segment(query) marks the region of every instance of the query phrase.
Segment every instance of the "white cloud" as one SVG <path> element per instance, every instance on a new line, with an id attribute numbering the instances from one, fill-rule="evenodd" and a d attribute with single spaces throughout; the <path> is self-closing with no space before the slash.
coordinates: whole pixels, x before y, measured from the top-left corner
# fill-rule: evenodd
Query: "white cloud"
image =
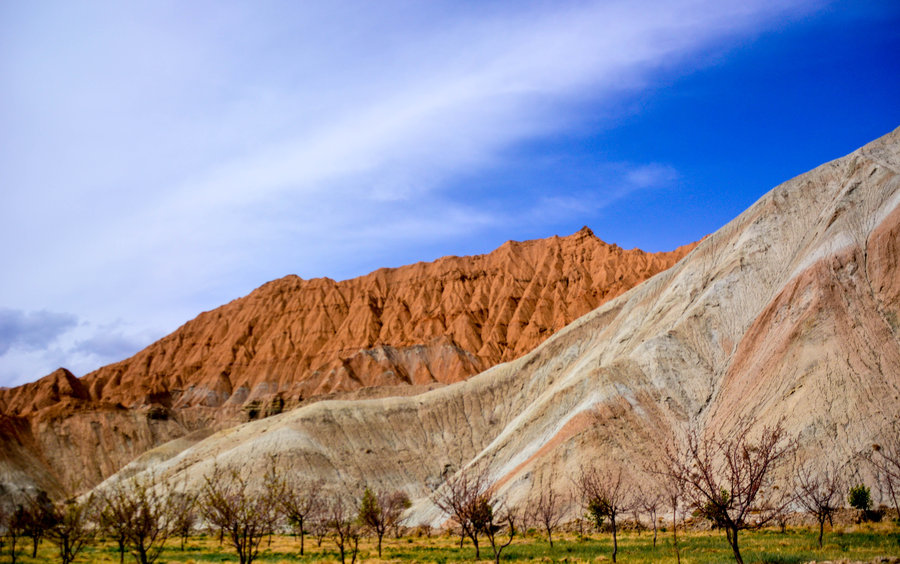
<path id="1" fill-rule="evenodd" d="M 86 322 L 79 322 L 74 315 L 49 312 L 21 312 L 0 308 L 0 387 L 27 383 L 47 374 L 60 367 L 66 367 L 77 375 L 82 375 L 100 366 L 121 360 L 136 353 L 150 342 L 162 336 L 147 329 L 120 321 L 99 325 Z"/>
<path id="2" fill-rule="evenodd" d="M 672 166 L 655 163 L 642 165 L 629 171 L 626 176 L 628 182 L 636 188 L 651 188 L 669 185 L 676 181 L 679 177 L 678 173 Z"/>
<path id="3" fill-rule="evenodd" d="M 359 257 L 368 249 L 405 249 L 509 223 L 513 214 L 495 202 L 516 197 L 460 187 L 460 179 L 516 158 L 517 145 L 546 134 L 580 128 L 577 110 L 587 101 L 596 106 L 643 86 L 661 69 L 672 69 L 781 19 L 810 11 L 816 3 L 744 2 L 621 2 L 459 4 L 430 2 L 172 3 L 74 5 L 64 2 L 42 9 L 10 8 L 0 30 L 0 69 L 7 78 L 0 100 L 0 168 L 5 171 L 0 237 L 22 244 L 0 250 L 0 258 L 10 274 L 0 282 L 0 295 L 14 308 L 67 310 L 97 326 L 125 316 L 135 324 L 123 338 L 171 329 L 193 315 L 243 293 L 274 276 L 297 272 L 305 275 L 357 273 L 371 264 Z M 551 201 L 556 218 L 574 211 L 573 201 L 599 208 L 631 190 L 657 187 L 676 178 L 664 163 L 632 169 L 616 186 L 585 185 L 575 194 L 550 194 L 523 206 L 532 209 Z"/>
<path id="4" fill-rule="evenodd" d="M 12 348 L 19 348 L 30 350 L 46 348 L 53 343 L 61 336 L 76 326 L 78 317 L 70 314 L 45 311 L 28 312 L 6 308 L 0 308 L 0 358 Z"/>

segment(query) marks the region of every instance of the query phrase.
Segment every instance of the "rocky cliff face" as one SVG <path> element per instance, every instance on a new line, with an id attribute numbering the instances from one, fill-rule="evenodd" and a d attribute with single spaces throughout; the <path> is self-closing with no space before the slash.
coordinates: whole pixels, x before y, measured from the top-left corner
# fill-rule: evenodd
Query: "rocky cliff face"
<path id="1" fill-rule="evenodd" d="M 325 279 L 303 280 L 293 275 L 264 285 L 248 296 L 200 316 L 132 358 L 91 373 L 82 380 L 92 398 L 102 398 L 127 405 L 159 403 L 169 407 L 240 405 L 277 396 L 289 405 L 315 395 L 383 385 L 449 383 L 462 380 L 498 363 L 519 357 L 571 321 L 671 265 L 687 253 L 690 247 L 668 253 L 648 254 L 638 250 L 628 251 L 603 243 L 587 228 L 569 237 L 525 242 L 509 242 L 488 255 L 445 258 L 394 269 L 381 269 L 366 276 L 342 282 Z"/>
<path id="2" fill-rule="evenodd" d="M 822 462 L 848 462 L 889 434 L 900 416 L 900 129 L 851 154 L 778 186 L 739 217 L 705 240 L 677 265 L 568 325 L 532 352 L 468 380 L 413 397 L 350 402 L 322 402 L 215 434 L 185 449 L 169 447 L 147 453 L 130 465 L 129 473 L 151 468 L 159 475 L 197 484 L 213 465 L 263 466 L 272 454 L 286 470 L 342 487 L 364 483 L 374 488 L 404 489 L 416 500 L 410 520 L 437 523 L 443 519 L 427 496 L 452 473 L 478 463 L 485 466 L 498 491 L 517 504 L 551 482 L 564 489 L 583 464 L 621 465 L 631 474 L 639 474 L 642 463 L 656 461 L 665 442 L 689 427 L 733 435 L 747 416 L 759 426 L 781 421 L 800 444 L 800 455 Z"/>
<path id="3" fill-rule="evenodd" d="M 586 228 L 568 237 L 508 243 L 488 255 L 443 258 L 433 262 L 381 270 L 342 283 L 327 279 L 304 280 L 292 275 L 266 284 L 245 297 L 201 315 L 129 359 L 102 368 L 78 380 L 63 368 L 34 383 L 0 392 L 0 411 L 5 422 L 0 437 L 11 446 L 0 455 L 0 479 L 5 468 L 17 476 L 31 473 L 47 489 L 97 483 L 142 452 L 175 438 L 201 436 L 204 430 L 279 413 L 315 398 L 402 395 L 465 379 L 500 362 L 518 358 L 571 321 L 670 266 L 689 252 L 693 245 L 668 253 L 652 254 L 605 244 Z"/>

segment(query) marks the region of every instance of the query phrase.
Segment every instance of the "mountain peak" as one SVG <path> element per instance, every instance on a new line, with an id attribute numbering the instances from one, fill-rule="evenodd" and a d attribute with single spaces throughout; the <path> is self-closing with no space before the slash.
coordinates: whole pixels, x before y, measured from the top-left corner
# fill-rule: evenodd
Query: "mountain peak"
<path id="1" fill-rule="evenodd" d="M 580 230 L 572 235 L 581 238 L 585 238 L 590 237 L 595 238 L 596 236 L 592 230 L 588 226 L 584 225 Z"/>

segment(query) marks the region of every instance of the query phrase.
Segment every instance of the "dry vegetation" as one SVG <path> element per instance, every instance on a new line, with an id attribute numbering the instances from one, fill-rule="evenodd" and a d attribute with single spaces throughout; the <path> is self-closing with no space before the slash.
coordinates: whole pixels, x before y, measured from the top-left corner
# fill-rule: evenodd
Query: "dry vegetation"
<path id="1" fill-rule="evenodd" d="M 817 543 L 817 527 L 790 528 L 783 535 L 776 527 L 746 534 L 743 540 L 743 551 L 748 562 L 787 563 L 805 563 L 813 561 L 871 562 L 875 561 L 900 562 L 900 530 L 891 523 L 837 526 L 827 534 L 823 548 L 819 549 Z M 586 562 L 611 561 L 612 541 L 608 533 L 593 533 L 582 536 L 572 532 L 558 533 L 552 549 L 539 531 L 532 531 L 517 538 L 503 553 L 503 561 L 532 562 Z M 456 533 L 447 532 L 440 535 L 424 536 L 384 537 L 382 558 L 377 555 L 377 538 L 373 536 L 361 537 L 359 544 L 358 562 L 434 562 L 475 562 L 474 549 L 469 541 L 461 550 Z M 299 556 L 299 541 L 289 534 L 264 539 L 256 561 L 274 564 L 291 562 L 324 563 L 340 562 L 338 551 L 326 540 L 320 545 L 308 542 L 304 556 Z M 170 563 L 238 562 L 234 552 L 225 544 L 220 544 L 216 535 L 190 537 L 184 552 L 177 539 L 169 539 L 158 561 Z M 652 535 L 629 531 L 619 533 L 619 563 L 677 563 L 670 537 L 661 537 L 654 549 Z M 680 537 L 682 563 L 721 563 L 732 559 L 731 549 L 719 531 L 690 531 Z M 119 562 L 118 547 L 113 539 L 97 539 L 75 561 L 114 564 Z M 39 547 L 37 559 L 22 553 L 16 561 L 24 564 L 59 561 L 54 546 L 44 543 Z M 493 561 L 493 555 L 483 554 L 483 561 Z"/>
<path id="2" fill-rule="evenodd" d="M 562 526 L 566 495 L 548 488 L 527 507 L 513 505 L 497 493 L 484 468 L 454 474 L 435 488 L 432 499 L 447 517 L 444 530 L 404 526 L 403 513 L 411 504 L 405 492 L 337 489 L 298 480 L 271 458 L 261 485 L 239 469 L 215 466 L 195 496 L 150 474 L 141 474 L 115 484 L 98 493 L 54 504 L 44 494 L 23 495 L 12 509 L 0 512 L 1 553 L 9 562 L 123 562 L 127 558 L 143 564 L 158 562 L 358 562 L 435 562 L 492 560 L 594 562 L 753 562 L 867 561 L 900 562 L 900 520 L 894 506 L 898 488 L 894 458 L 900 437 L 891 437 L 876 449 L 877 458 L 866 455 L 860 459 L 876 472 L 875 490 L 886 504 L 872 510 L 869 488 L 846 468 L 800 465 L 790 472 L 793 445 L 779 425 L 751 433 L 748 428 L 735 439 L 689 434 L 682 448 L 669 447 L 664 468 L 645 471 L 643 488 L 637 487 L 633 473 L 611 464 L 582 469 L 572 492 L 583 516 Z"/>

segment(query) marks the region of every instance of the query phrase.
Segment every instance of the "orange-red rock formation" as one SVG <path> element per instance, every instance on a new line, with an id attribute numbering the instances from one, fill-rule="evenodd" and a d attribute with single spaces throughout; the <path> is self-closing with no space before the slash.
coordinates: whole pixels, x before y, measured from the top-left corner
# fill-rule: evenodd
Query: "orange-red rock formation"
<path id="1" fill-rule="evenodd" d="M 340 283 L 326 278 L 304 280 L 293 275 L 265 284 L 247 296 L 203 314 L 127 360 L 104 367 L 78 380 L 63 368 L 32 384 L 0 392 L 0 412 L 16 422 L 18 444 L 29 444 L 35 459 L 45 463 L 45 474 L 55 476 L 65 485 L 94 483 L 145 450 L 195 430 L 281 411 L 313 397 L 374 387 L 389 387 L 388 394 L 402 393 L 402 387 L 458 382 L 502 361 L 517 358 L 578 317 L 677 262 L 694 246 L 653 254 L 607 245 L 586 228 L 570 236 L 522 242 L 510 241 L 488 255 L 449 258 L 379 271 Z"/>
<path id="2" fill-rule="evenodd" d="M 878 444 L 896 440 L 900 419 L 900 135 L 900 128 L 851 154 L 777 186 L 729 224 L 708 237 L 675 266 L 567 325 L 530 353 L 463 381 L 408 398 L 321 402 L 216 433 L 183 449 L 170 445 L 137 458 L 119 477 L 146 470 L 191 489 L 199 487 L 214 467 L 238 466 L 259 477 L 272 459 L 285 471 L 344 490 L 350 484 L 407 492 L 414 501 L 406 522 L 440 524 L 448 518 L 433 504 L 433 494 L 450 476 L 470 468 L 485 472 L 493 492 L 513 507 L 523 507 L 553 484 L 563 492 L 586 466 L 624 470 L 629 480 L 658 489 L 659 476 L 641 469 L 663 462 L 665 447 L 691 430 L 707 437 L 756 436 L 763 426 L 781 425 L 796 443 L 798 462 L 841 465 L 852 478 L 875 484 L 872 468 L 860 461 Z M 571 505 L 569 517 L 579 515 L 582 508 Z M 791 469 L 782 467 L 782 479 L 790 479 Z"/>

